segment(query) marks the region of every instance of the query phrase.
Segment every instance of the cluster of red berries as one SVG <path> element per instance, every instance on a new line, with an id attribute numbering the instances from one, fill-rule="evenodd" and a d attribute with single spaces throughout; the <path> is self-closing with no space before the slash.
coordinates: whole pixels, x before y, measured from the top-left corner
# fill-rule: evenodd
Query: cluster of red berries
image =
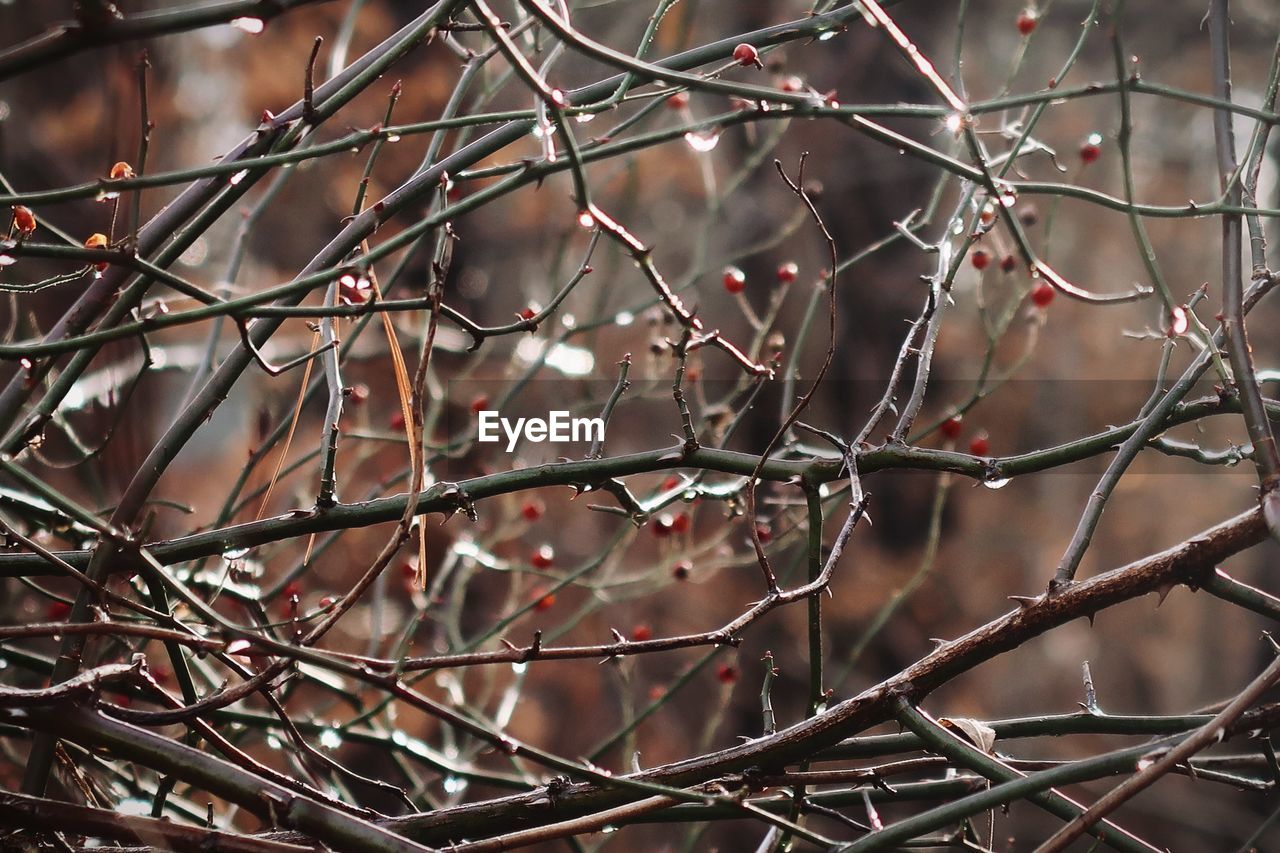
<path id="1" fill-rule="evenodd" d="M 957 415 L 946 419 L 938 429 L 948 441 L 953 441 L 959 437 L 962 431 L 962 418 Z M 980 431 L 971 438 L 968 449 L 971 454 L 977 456 L 987 456 L 990 451 L 990 444 L 989 439 L 985 431 Z"/>
<path id="2" fill-rule="evenodd" d="M 722 275 L 722 283 L 725 290 L 731 294 L 738 294 L 744 291 L 746 284 L 746 273 L 738 267 L 730 265 L 725 268 Z M 774 276 L 778 284 L 791 284 L 798 278 L 799 266 L 794 261 L 787 261 L 779 265 Z"/>

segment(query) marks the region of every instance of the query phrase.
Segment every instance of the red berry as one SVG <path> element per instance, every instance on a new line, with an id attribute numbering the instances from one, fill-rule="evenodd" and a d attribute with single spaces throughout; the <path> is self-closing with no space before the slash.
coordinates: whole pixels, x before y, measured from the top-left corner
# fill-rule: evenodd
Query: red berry
<path id="1" fill-rule="evenodd" d="M 793 75 L 785 77 L 777 86 L 783 91 L 790 93 L 796 93 L 804 90 L 805 84 L 802 78 Z"/>
<path id="2" fill-rule="evenodd" d="M 641 623 L 633 627 L 631 634 L 631 639 L 636 642 L 642 642 L 652 639 L 652 630 L 647 624 Z"/>
<path id="3" fill-rule="evenodd" d="M 171 682 L 173 678 L 172 670 L 163 665 L 149 666 L 148 670 L 152 678 L 159 684 L 166 684 Z"/>
<path id="4" fill-rule="evenodd" d="M 682 581 L 687 580 L 690 576 L 693 568 L 691 563 L 685 559 L 674 564 L 671 569 L 672 575 L 675 580 Z"/>
<path id="5" fill-rule="evenodd" d="M 338 294 L 341 302 L 352 305 L 365 304 L 372 294 L 371 284 L 367 278 L 348 273 L 341 276 L 338 283 Z"/>
<path id="6" fill-rule="evenodd" d="M 989 440 L 985 433 L 979 433 L 972 438 L 969 445 L 969 449 L 970 453 L 976 456 L 984 456 L 988 455 L 990 447 Z"/>
<path id="7" fill-rule="evenodd" d="M 1082 164 L 1087 165 L 1093 163 L 1100 157 L 1100 146 L 1091 142 L 1086 142 L 1079 148 L 1079 154 Z"/>
<path id="8" fill-rule="evenodd" d="M 776 275 L 778 282 L 783 283 L 789 283 L 794 282 L 798 274 L 798 265 L 794 262 L 786 262 L 779 266 Z"/>
<path id="9" fill-rule="evenodd" d="M 734 266 L 725 267 L 723 274 L 723 285 L 726 291 L 732 294 L 736 294 L 740 293 L 744 290 L 746 278 L 744 272 L 740 269 Z"/>
<path id="10" fill-rule="evenodd" d="M 954 416 L 945 420 L 940 426 L 940 430 L 946 439 L 953 440 L 959 436 L 962 428 L 960 416 Z"/>
<path id="11" fill-rule="evenodd" d="M 678 476 L 672 475 L 665 478 L 660 488 L 663 491 L 668 491 L 676 488 L 680 484 L 681 480 Z"/>
<path id="12" fill-rule="evenodd" d="M 531 307 L 526 307 L 519 312 L 519 317 L 525 321 L 531 320 L 536 316 L 537 312 Z"/>
<path id="13" fill-rule="evenodd" d="M 407 561 L 401 564 L 400 569 L 402 575 L 405 579 L 416 580 L 418 573 L 417 567 L 412 563 Z"/>
<path id="14" fill-rule="evenodd" d="M 556 597 L 554 593 L 548 593 L 541 589 L 534 591 L 534 600 L 533 609 L 538 612 L 544 612 L 553 607 L 556 601 Z"/>
<path id="15" fill-rule="evenodd" d="M 984 250 L 979 249 L 972 252 L 971 256 L 971 263 L 974 268 L 978 270 L 983 270 L 987 268 L 991 260 L 990 254 Z"/>
<path id="16" fill-rule="evenodd" d="M 739 65 L 760 67 L 759 53 L 755 47 L 746 43 L 741 43 L 734 48 L 733 55 L 734 59 Z"/>
<path id="17" fill-rule="evenodd" d="M 30 208 L 21 205 L 17 205 L 12 208 L 12 219 L 14 227 L 22 234 L 29 234 L 35 231 L 37 226 L 35 215 Z"/>
<path id="18" fill-rule="evenodd" d="M 682 534 L 688 532 L 692 523 L 688 513 L 682 512 L 675 515 L 671 520 L 671 527 L 674 532 Z"/>
<path id="19" fill-rule="evenodd" d="M 552 566 L 554 559 L 554 550 L 550 545 L 544 544 L 537 549 L 530 558 L 531 565 L 539 569 L 546 569 Z"/>
<path id="20" fill-rule="evenodd" d="M 1055 296 L 1055 289 L 1049 284 L 1043 281 L 1036 284 L 1031 293 L 1032 302 L 1038 307 L 1043 308 L 1047 307 L 1053 300 Z"/>
<path id="21" fill-rule="evenodd" d="M 737 668 L 728 664 L 721 664 L 717 670 L 716 677 L 721 683 L 728 684 L 733 684 L 738 678 L 738 672 Z"/>
<path id="22" fill-rule="evenodd" d="M 1011 273 L 1017 268 L 1017 260 L 1014 255 L 1010 254 L 1011 255 L 1006 255 L 1001 259 L 1000 266 L 1001 270 L 1006 273 Z"/>
<path id="23" fill-rule="evenodd" d="M 392 430 L 399 431 L 405 429 L 405 420 L 402 411 L 396 410 L 391 416 L 389 420 L 389 425 Z"/>
<path id="24" fill-rule="evenodd" d="M 667 514 L 663 514 L 653 520 L 652 530 L 654 537 L 664 538 L 672 533 L 673 519 L 671 515 Z"/>
<path id="25" fill-rule="evenodd" d="M 524 519 L 531 522 L 536 521 L 542 516 L 545 508 L 544 504 L 540 500 L 530 499 L 523 504 L 521 508 L 521 514 Z"/>
<path id="26" fill-rule="evenodd" d="M 318 605 L 322 610 L 326 610 L 334 605 L 335 599 L 330 596 L 324 596 L 319 600 Z"/>
<path id="27" fill-rule="evenodd" d="M 762 544 L 768 544 L 772 539 L 772 533 L 770 525 L 762 522 L 758 522 L 755 527 L 756 536 Z"/>
<path id="28" fill-rule="evenodd" d="M 488 410 L 490 406 L 490 401 L 487 395 L 481 394 L 472 399 L 470 404 L 470 408 L 473 413 L 477 414 L 482 411 Z"/>
<path id="29" fill-rule="evenodd" d="M 71 605 L 66 602 L 59 600 L 54 600 L 47 605 L 46 614 L 48 621 L 63 621 L 70 615 L 71 609 Z"/>
<path id="30" fill-rule="evenodd" d="M 284 600 L 287 601 L 295 596 L 301 596 L 303 589 L 301 583 L 296 580 L 291 580 L 282 588 L 281 593 Z"/>
<path id="31" fill-rule="evenodd" d="M 1017 16 L 1016 25 L 1019 33 L 1025 36 L 1030 35 L 1035 29 L 1038 23 L 1038 16 L 1033 10 L 1024 10 Z"/>
<path id="32" fill-rule="evenodd" d="M 671 109 L 676 110 L 682 109 L 688 106 L 690 98 L 688 92 L 684 91 L 680 91 L 672 94 L 666 100 L 666 106 Z"/>

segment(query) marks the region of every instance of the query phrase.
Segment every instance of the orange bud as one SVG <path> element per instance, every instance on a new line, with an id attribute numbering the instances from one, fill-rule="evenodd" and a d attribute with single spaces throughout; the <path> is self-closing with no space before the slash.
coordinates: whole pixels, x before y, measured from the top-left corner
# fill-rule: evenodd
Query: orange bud
<path id="1" fill-rule="evenodd" d="M 136 175 L 131 165 L 123 161 L 119 161 L 110 169 L 110 179 L 115 180 L 134 178 Z"/>
<path id="2" fill-rule="evenodd" d="M 107 248 L 109 244 L 107 237 L 101 233 L 95 233 L 85 240 L 85 247 L 92 249 Z M 105 261 L 93 263 L 94 268 L 99 272 L 105 271 L 108 267 L 109 263 Z"/>
<path id="3" fill-rule="evenodd" d="M 37 222 L 34 213 L 27 207 L 21 205 L 17 205 L 12 208 L 13 212 L 13 223 L 19 232 L 25 235 L 34 232 L 37 226 Z"/>

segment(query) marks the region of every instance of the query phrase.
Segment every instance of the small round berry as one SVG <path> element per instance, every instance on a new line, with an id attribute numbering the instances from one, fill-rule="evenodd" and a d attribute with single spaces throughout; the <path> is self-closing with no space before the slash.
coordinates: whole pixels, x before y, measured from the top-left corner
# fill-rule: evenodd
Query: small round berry
<path id="1" fill-rule="evenodd" d="M 22 205 L 15 205 L 12 209 L 12 218 L 14 226 L 18 232 L 24 235 L 30 234 L 36 230 L 37 224 L 36 217 L 31 209 Z"/>
<path id="2" fill-rule="evenodd" d="M 1054 300 L 1056 291 L 1051 285 L 1046 282 L 1041 281 L 1035 285 L 1031 292 L 1031 300 L 1038 308 L 1045 308 Z"/>
<path id="3" fill-rule="evenodd" d="M 735 266 L 728 266 L 723 272 L 723 285 L 726 291 L 732 294 L 737 294 L 742 292 L 745 287 L 746 277 L 744 272 L 739 268 Z"/>
<path id="4" fill-rule="evenodd" d="M 518 315 L 520 319 L 528 321 L 533 320 L 537 313 L 532 307 L 526 307 L 520 311 Z"/>
<path id="5" fill-rule="evenodd" d="M 1000 262 L 1000 267 L 1003 272 L 1010 273 L 1016 269 L 1017 265 L 1017 260 L 1015 256 L 1010 254 L 1003 257 Z"/>
<path id="6" fill-rule="evenodd" d="M 660 487 L 662 491 L 669 491 L 679 486 L 681 482 L 681 478 L 675 475 L 670 475 L 664 479 Z"/>
<path id="7" fill-rule="evenodd" d="M 405 429 L 406 422 L 402 411 L 396 410 L 389 419 L 389 426 L 392 430 L 401 431 Z"/>
<path id="8" fill-rule="evenodd" d="M 71 605 L 64 601 L 58 600 L 54 600 L 49 603 L 46 609 L 46 616 L 48 620 L 56 622 L 65 620 L 70 615 L 71 609 Z"/>
<path id="9" fill-rule="evenodd" d="M 682 534 L 688 532 L 691 526 L 691 520 L 688 513 L 680 512 L 673 516 L 671 520 L 671 528 L 675 533 Z"/>
<path id="10" fill-rule="evenodd" d="M 989 265 L 991 260 L 991 255 L 984 250 L 979 249 L 972 252 L 970 257 L 972 266 L 979 271 L 986 269 Z"/>
<path id="11" fill-rule="evenodd" d="M 470 404 L 470 409 L 472 413 L 477 414 L 490 408 L 490 400 L 488 396 L 484 394 L 479 394 L 473 398 Z"/>
<path id="12" fill-rule="evenodd" d="M 990 449 L 990 445 L 989 440 L 985 432 L 976 435 L 972 438 L 969 444 L 969 450 L 972 455 L 979 456 L 987 456 Z"/>
<path id="13" fill-rule="evenodd" d="M 724 684 L 732 684 L 736 682 L 739 674 L 737 668 L 728 664 L 721 664 L 717 670 L 716 676 L 719 681 Z"/>
<path id="14" fill-rule="evenodd" d="M 746 43 L 741 43 L 734 48 L 733 55 L 734 60 L 740 65 L 750 67 L 760 67 L 759 53 L 755 47 Z"/>
<path id="15" fill-rule="evenodd" d="M 660 538 L 665 538 L 671 534 L 673 521 L 671 514 L 663 514 L 653 519 L 652 530 L 654 536 Z"/>
<path id="16" fill-rule="evenodd" d="M 297 580 L 292 580 L 285 584 L 280 593 L 286 601 L 296 596 L 301 596 L 303 589 L 302 584 Z"/>
<path id="17" fill-rule="evenodd" d="M 531 499 L 524 502 L 521 508 L 521 515 L 526 521 L 533 522 L 539 520 L 542 516 L 546 507 L 541 500 Z"/>
<path id="18" fill-rule="evenodd" d="M 643 642 L 652 639 L 653 634 L 649 625 L 643 623 L 639 623 L 632 628 L 631 635 L 631 640 L 637 642 Z"/>
<path id="19" fill-rule="evenodd" d="M 944 437 L 949 440 L 954 440 L 960 435 L 962 428 L 962 418 L 959 416 L 953 416 L 946 419 L 940 426 L 940 430 Z"/>
<path id="20" fill-rule="evenodd" d="M 1100 157 L 1101 151 L 1099 145 L 1092 142 L 1086 142 L 1079 148 L 1079 156 L 1082 164 L 1088 165 L 1094 162 Z"/>
<path id="21" fill-rule="evenodd" d="M 690 577 L 693 568 L 692 563 L 686 560 L 682 560 L 673 564 L 671 571 L 673 578 L 678 581 L 685 581 Z"/>
<path id="22" fill-rule="evenodd" d="M 797 76 L 791 75 L 782 79 L 778 86 L 783 91 L 789 93 L 797 93 L 805 90 L 805 84 L 803 79 Z"/>
<path id="23" fill-rule="evenodd" d="M 368 279 L 347 273 L 341 276 L 338 282 L 338 294 L 341 302 L 350 305 L 364 304 L 373 293 Z"/>
<path id="24" fill-rule="evenodd" d="M 674 93 L 667 98 L 665 103 L 668 108 L 675 110 L 681 110 L 688 106 L 690 99 L 688 91 L 680 91 Z"/>
<path id="25" fill-rule="evenodd" d="M 322 610 L 327 610 L 335 604 L 335 599 L 331 596 L 323 596 L 318 603 L 318 607 Z"/>
<path id="26" fill-rule="evenodd" d="M 994 224 L 997 216 L 995 206 L 989 203 L 982 208 L 979 214 L 979 222 L 983 227 L 988 227 Z"/>
<path id="27" fill-rule="evenodd" d="M 791 283 L 795 281 L 798 275 L 798 265 L 794 262 L 789 261 L 779 266 L 776 275 L 777 279 L 779 283 Z"/>
<path id="28" fill-rule="evenodd" d="M 533 567 L 540 569 L 546 569 L 552 567 L 554 560 L 554 550 L 549 544 L 544 544 L 535 551 L 530 558 L 530 562 Z"/>
<path id="29" fill-rule="evenodd" d="M 755 529 L 756 536 L 762 544 L 767 544 L 771 542 L 772 538 L 772 531 L 769 524 L 762 522 L 757 522 Z"/>
<path id="30" fill-rule="evenodd" d="M 412 562 L 406 561 L 401 564 L 400 569 L 402 577 L 409 580 L 416 580 L 418 573 L 417 566 L 412 563 Z"/>
<path id="31" fill-rule="evenodd" d="M 556 595 L 553 593 L 548 593 L 541 588 L 534 591 L 533 596 L 534 600 L 533 609 L 538 612 L 544 612 L 552 608 L 556 601 Z"/>
<path id="32" fill-rule="evenodd" d="M 1017 212 L 1018 217 L 1021 224 L 1027 227 L 1035 226 L 1039 221 L 1039 211 L 1034 205 L 1028 204 L 1020 207 Z"/>
<path id="33" fill-rule="evenodd" d="M 1035 30 L 1038 23 L 1038 16 L 1033 10 L 1025 9 L 1018 16 L 1016 20 L 1016 25 L 1020 34 L 1024 36 L 1028 36 Z"/>

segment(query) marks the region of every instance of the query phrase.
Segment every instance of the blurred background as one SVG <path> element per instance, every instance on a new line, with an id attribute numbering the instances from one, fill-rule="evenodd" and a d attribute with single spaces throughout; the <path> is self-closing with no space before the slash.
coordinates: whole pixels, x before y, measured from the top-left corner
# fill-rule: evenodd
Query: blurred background
<path id="1" fill-rule="evenodd" d="M 658 268 L 710 325 L 766 361 L 776 351 L 806 389 L 827 348 L 824 302 L 804 336 L 804 319 L 828 261 L 825 240 L 774 167 L 799 170 L 844 260 L 890 235 L 916 211 L 933 211 L 921 239 L 943 239 L 960 193 L 936 168 L 832 121 L 758 121 L 712 130 L 591 166 L 594 200 L 653 249 Z M 410 589 L 413 548 L 323 645 L 387 656 L 404 640 L 415 655 L 527 641 L 537 629 L 557 643 L 607 642 L 611 628 L 636 638 L 712 630 L 734 617 L 762 593 L 740 500 L 675 500 L 643 528 L 586 505 L 617 505 L 609 495 L 558 487 L 482 502 L 478 521 L 429 522 L 429 597 Z M 500 325 L 547 305 L 583 262 L 593 269 L 536 332 L 491 338 L 474 354 L 459 327 L 443 321 L 431 382 L 432 476 L 452 480 L 584 454 L 585 446 L 473 444 L 474 409 L 597 414 L 629 352 L 632 384 L 609 422 L 605 452 L 614 455 L 678 444 L 681 426 L 669 392 L 675 364 L 649 286 L 624 253 L 578 227 L 569 176 L 560 174 L 459 216 L 444 301 L 483 326 Z M 856 532 L 825 602 L 828 684 L 842 700 L 917 661 L 937 638 L 954 638 L 1010 609 L 1007 596 L 1042 592 L 1109 457 L 1015 479 L 998 490 L 925 472 L 880 472 L 866 479 L 872 524 Z M 994 262 L 961 265 L 939 339 L 917 441 L 927 447 L 986 438 L 991 456 L 1028 452 L 1129 422 L 1153 388 L 1168 319 L 1154 300 L 1099 308 L 1061 297 L 1038 307 L 1025 268 L 1001 269 L 1013 243 L 997 228 L 977 244 Z M 766 650 L 780 671 L 771 693 L 781 725 L 804 717 L 808 675 L 805 610 L 793 606 L 752 625 L 740 649 L 689 649 L 598 665 L 592 660 L 431 676 L 420 688 L 480 710 L 521 740 L 618 770 L 664 763 L 761 734 L 760 690 Z M 1233 694 L 1270 658 L 1263 619 L 1179 587 L 1161 604 L 1149 596 L 1053 631 L 945 686 L 924 703 L 933 714 L 987 719 L 1075 711 L 1083 698 L 1081 663 L 1089 661 L 1102 709 L 1110 713 L 1183 714 Z M 150 172 L 207 164 L 301 95 L 307 56 L 320 35 L 319 77 L 359 56 L 422 10 L 424 3 L 322 2 L 271 20 L 259 34 L 226 25 L 149 42 Z M 131 340 L 105 346 L 28 464 L 84 505 L 109 510 L 186 395 L 202 358 L 238 345 L 234 329 L 192 325 L 149 336 L 153 366 L 135 383 L 144 351 Z M 21 191 L 94 180 L 139 149 L 137 44 L 88 52 L 0 84 L 0 172 Z M 204 287 L 239 295 L 290 280 L 350 216 L 369 150 L 310 160 L 263 182 L 186 252 L 176 271 Z M 1073 50 L 1091 3 L 907 2 L 892 15 L 944 73 L 974 102 L 1043 90 Z M 274 377 L 253 369 L 172 466 L 157 492 L 150 539 L 256 517 L 277 456 L 253 454 L 295 407 L 302 371 Z M 937 257 L 900 238 L 840 273 L 834 366 L 804 420 L 849 438 L 861 429 L 925 300 Z M 1172 545 L 1255 504 L 1253 466 L 1209 466 L 1148 451 L 1115 492 L 1080 572 L 1087 577 Z M 765 52 L 763 70 L 728 69 L 727 78 L 810 88 L 844 104 L 938 104 L 938 97 L 879 31 L 858 24 L 830 39 Z M 358 336 L 342 372 L 349 386 L 338 465 L 340 497 L 348 502 L 401 491 L 407 458 L 386 338 L 377 322 Z M 1066 278 L 1092 291 L 1115 292 L 1149 281 L 1125 214 L 1067 198 L 1025 195 L 1015 203 L 1034 245 Z M 1182 100 L 1134 94 L 1132 154 L 1136 199 L 1165 206 L 1218 196 L 1211 110 Z M 1234 850 L 1275 807 L 1275 796 L 1172 776 L 1118 813 L 1126 827 L 1177 850 Z M 1118 95 L 1106 93 L 1055 101 L 1033 133 L 1043 150 L 1018 158 L 1013 175 L 1123 194 Z M 290 540 L 229 559 L 278 619 L 295 591 L 305 612 L 352 585 L 390 530 L 374 526 L 330 540 L 300 576 L 305 543 Z M 1129 3 L 1122 46 L 1143 80 L 1205 95 L 1211 90 L 1204 2 Z M 749 384 L 724 354 L 705 348 L 690 358 L 689 395 L 703 438 L 759 453 L 779 426 L 783 383 L 769 383 L 743 412 Z M 403 82 L 394 123 L 435 119 L 457 83 L 462 61 L 437 42 L 419 48 L 321 129 L 323 139 L 383 121 L 393 83 Z M 1198 316 L 1211 327 L 1220 304 L 1220 221 L 1207 217 L 1145 220 L 1160 267 L 1177 301 L 1208 285 Z M 665 15 L 650 57 L 804 16 L 809 3 L 684 0 Z M 1280 26 L 1280 6 L 1261 0 L 1232 4 L 1235 99 L 1260 104 Z M 698 829 L 653 824 L 590 840 L 611 850 L 748 849 L 760 828 L 731 822 Z M 284 473 L 262 513 L 275 514 L 314 503 L 323 398 L 305 405 Z M 783 577 L 803 576 L 802 496 L 795 488 L 766 487 L 757 520 Z M 541 769 L 496 759 L 417 713 L 398 708 L 381 722 L 459 761 L 537 779 Z M 574 9 L 574 25 L 600 42 L 633 52 L 654 4 L 595 1 Z M 46 331 L 76 295 L 65 286 L 6 300 L 3 321 L 19 341 Z M 533 98 L 497 58 L 482 73 L 463 112 L 529 109 Z M 378 200 L 417 170 L 431 136 L 405 136 L 379 153 L 367 197 Z M 1110 18 L 1102 16 L 1060 87 L 1115 82 Z M 0 2 L 2 41 L 15 44 L 70 16 L 70 3 Z M 357 711 L 343 691 L 305 682 L 292 692 L 290 709 L 338 731 Z M 437 806 L 498 795 L 502 788 L 425 764 L 417 796 Z M 111 227 L 111 200 L 43 206 L 38 215 L 79 239 Z M 997 849 L 1029 850 L 1054 824 L 1022 803 L 997 818 Z M 727 112 L 725 98 L 699 93 L 651 112 L 636 134 Z M 997 745 L 1022 758 L 1076 758 L 1125 740 L 1081 737 Z M 357 771 L 402 783 L 381 745 L 340 737 L 332 755 Z M 0 607 L 9 623 L 58 615 L 55 600 L 5 579 Z M 936 119 L 884 117 L 884 126 L 965 160 L 963 145 Z M 977 126 L 990 152 L 1006 152 L 1028 115 L 1026 108 L 981 113 Z M 1275 545 L 1261 545 L 1223 566 L 1237 579 L 1274 591 Z M 1224 416 L 1173 435 L 1218 451 L 1247 441 L 1240 419 Z M 1258 367 L 1276 367 L 1275 306 L 1264 300 L 1248 321 Z M 548 76 L 566 91 L 611 73 L 570 50 Z M 290 320 L 272 344 L 277 361 L 311 346 L 306 320 Z M 603 137 L 648 98 L 572 127 L 581 142 Z M 395 293 L 421 296 L 430 276 L 426 254 L 406 262 Z M 261 730 L 247 729 L 241 743 L 262 759 L 288 765 Z M 627 480 L 642 498 L 688 484 L 661 474 Z M 66 269 L 26 259 L 0 278 L 28 282 Z M 405 353 L 416 353 L 421 317 L 394 317 Z M 533 136 L 481 166 L 541 156 Z M 1259 206 L 1277 206 L 1274 160 L 1263 165 Z M 144 218 L 177 194 L 165 187 L 143 193 Z M 224 505 L 248 458 L 254 460 L 234 513 Z M 930 429 L 967 406 L 954 440 Z M 494 182 L 457 176 L 455 201 Z M 746 275 L 742 295 L 725 292 L 727 265 Z M 11 753 L 0 784 L 15 787 L 22 761 Z M 385 794 L 355 785 L 360 800 L 390 810 Z M 1175 376 L 1195 352 L 1179 341 L 1169 371 Z M 379 231 L 375 244 L 414 222 L 419 210 Z M 1074 790 L 1087 802 L 1115 783 L 1110 780 Z M 466 130 L 446 137 L 446 152 L 478 135 Z M 128 14 L 170 5 L 121 0 Z M 481 51 L 483 34 L 459 33 L 458 42 Z M 1254 124 L 1236 120 L 1242 151 Z M 625 736 L 618 733 L 652 706 L 652 714 Z M 778 281 L 785 264 L 797 266 L 795 282 Z"/>

